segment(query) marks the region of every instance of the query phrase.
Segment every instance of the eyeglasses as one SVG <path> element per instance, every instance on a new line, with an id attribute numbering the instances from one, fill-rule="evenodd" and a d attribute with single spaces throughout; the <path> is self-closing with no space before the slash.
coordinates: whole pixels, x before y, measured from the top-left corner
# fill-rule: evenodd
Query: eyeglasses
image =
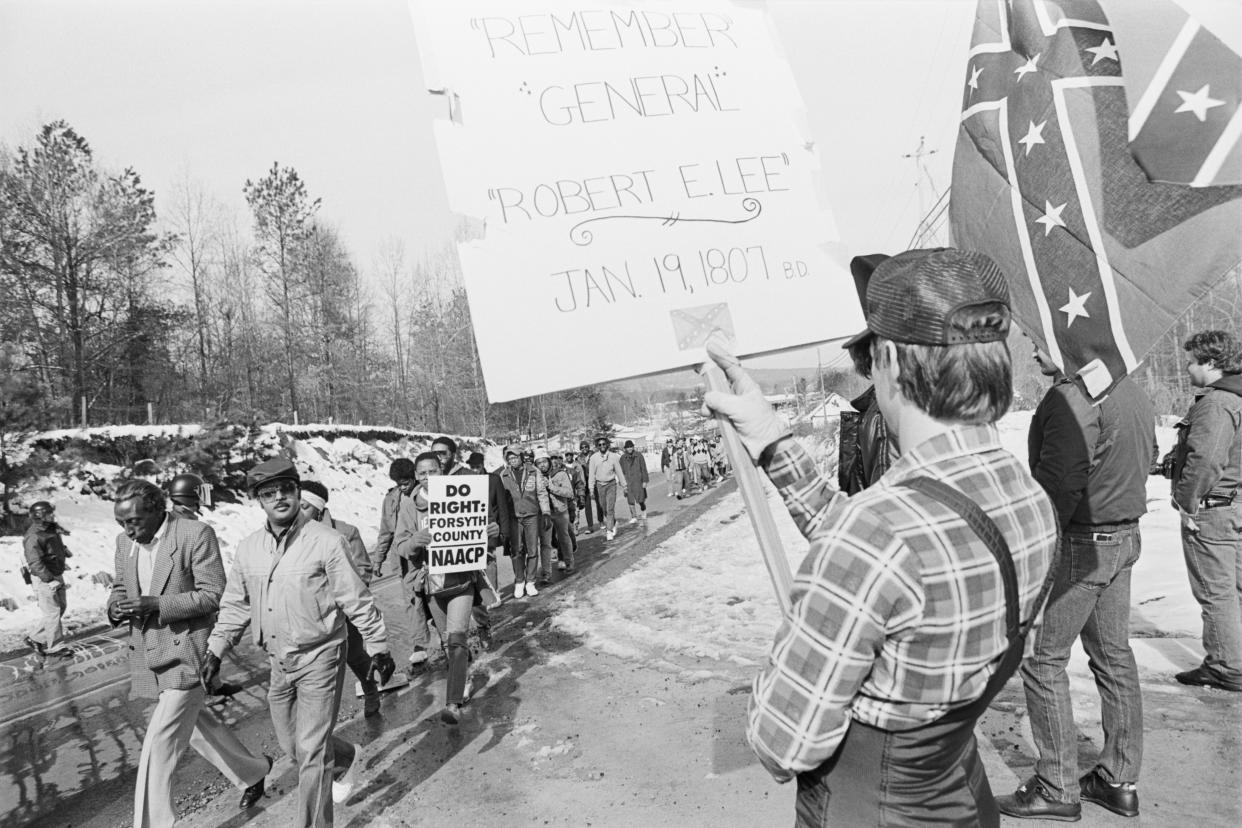
<path id="1" fill-rule="evenodd" d="M 268 487 L 264 487 L 256 492 L 256 497 L 262 502 L 271 502 L 291 495 L 297 492 L 297 486 L 290 482 L 284 482 Z"/>

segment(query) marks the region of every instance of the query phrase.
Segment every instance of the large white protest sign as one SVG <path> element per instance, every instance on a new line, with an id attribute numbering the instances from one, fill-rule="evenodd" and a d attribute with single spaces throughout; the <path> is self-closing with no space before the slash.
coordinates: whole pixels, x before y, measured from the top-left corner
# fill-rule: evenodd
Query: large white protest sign
<path id="1" fill-rule="evenodd" d="M 852 334 L 864 324 L 833 219 L 819 192 L 814 146 L 801 127 L 803 104 L 761 5 L 724 2 L 645 3 L 481 2 L 410 2 L 429 86 L 446 94 L 445 118 L 434 125 L 452 209 L 485 220 L 485 237 L 459 248 L 488 397 L 495 401 L 682 367 L 703 361 L 702 342 L 716 328 L 732 335 L 740 355 L 777 350 Z"/>
<path id="2" fill-rule="evenodd" d="M 428 550 L 428 573 L 432 575 L 484 569 L 486 565 L 488 516 L 487 512 L 488 480 L 486 475 L 431 476 L 427 481 L 428 510 L 426 527 L 432 536 Z"/>

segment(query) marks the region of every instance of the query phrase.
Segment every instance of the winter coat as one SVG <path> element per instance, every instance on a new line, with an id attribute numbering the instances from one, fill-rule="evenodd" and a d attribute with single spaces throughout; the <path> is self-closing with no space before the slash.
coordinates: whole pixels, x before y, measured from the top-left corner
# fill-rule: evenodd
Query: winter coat
<path id="1" fill-rule="evenodd" d="M 1242 374 L 1225 374 L 1221 379 L 1209 385 L 1191 406 L 1183 427 L 1179 429 L 1179 439 L 1174 461 L 1172 497 L 1182 510 L 1190 514 L 1196 514 L 1203 499 L 1208 496 L 1228 498 L 1238 496 L 1242 480 Z"/>
<path id="2" fill-rule="evenodd" d="M 386 493 L 382 502 L 379 528 L 377 540 L 371 554 L 373 571 L 380 572 L 392 545 L 401 495 L 400 487 L 394 485 Z"/>
<path id="3" fill-rule="evenodd" d="M 1146 511 L 1146 483 L 1156 446 L 1154 428 L 1155 410 L 1144 392 L 1130 378 L 1123 378 L 1105 399 L 1094 405 L 1074 382 L 1062 376 L 1049 389 L 1033 413 L 1028 436 L 1028 456 L 1032 476 L 1043 486 L 1056 508 L 1062 530 L 1072 523 L 1085 526 L 1119 523 L 1139 519 Z"/>
<path id="4" fill-rule="evenodd" d="M 109 619 L 114 616 L 114 606 L 121 601 L 145 594 L 159 598 L 159 611 L 140 618 L 127 617 L 114 621 L 114 627 L 127 622 L 129 629 L 128 643 L 132 695 L 139 698 L 157 698 L 161 690 L 188 690 L 200 685 L 199 671 L 226 583 L 225 572 L 214 530 L 207 524 L 167 514 L 154 561 L 150 584 L 140 590 L 136 544 L 122 532 L 117 535 L 114 559 L 115 578 L 107 605 Z"/>
<path id="5" fill-rule="evenodd" d="M 644 456 L 636 451 L 632 455 L 624 452 L 620 458 L 620 463 L 623 470 L 626 487 L 625 493 L 627 500 L 641 503 L 646 501 L 646 486 L 649 481 L 649 476 Z"/>
<path id="6" fill-rule="evenodd" d="M 515 476 L 517 488 L 517 493 L 514 499 L 514 511 L 518 518 L 551 513 L 551 506 L 548 496 L 547 477 L 533 465 L 524 465 Z"/>
<path id="7" fill-rule="evenodd" d="M 346 540 L 350 554 L 350 560 L 356 571 L 365 583 L 370 584 L 373 573 L 372 565 L 359 531 L 354 525 L 334 518 L 326 508 L 321 513 L 319 522 L 341 534 Z"/>
<path id="8" fill-rule="evenodd" d="M 239 543 L 221 602 L 216 624 L 208 640 L 208 648 L 220 658 L 250 627 L 253 643 L 278 661 L 287 672 L 297 672 L 326 651 L 340 646 L 346 637 L 346 617 L 359 629 L 369 656 L 388 651 L 386 627 L 373 596 L 355 570 L 343 536 L 302 514 L 277 538 L 266 523 Z"/>
<path id="9" fill-rule="evenodd" d="M 670 468 L 672 460 L 672 453 L 667 445 L 662 449 L 661 456 L 661 471 L 665 472 Z"/>
<path id="10" fill-rule="evenodd" d="M 566 468 L 562 468 L 552 473 L 548 478 L 548 488 L 549 500 L 552 514 L 561 514 L 567 512 L 575 497 L 572 477 Z"/>
<path id="11" fill-rule="evenodd" d="M 39 528 L 37 524 L 32 524 L 27 530 L 24 540 L 24 549 L 26 564 L 32 575 L 45 583 L 50 583 L 61 579 L 67 568 L 66 560 L 70 555 L 63 542 L 62 535 L 67 534 L 56 522 L 50 522 L 43 528 Z"/>
<path id="12" fill-rule="evenodd" d="M 855 412 L 842 412 L 840 423 L 838 481 L 840 489 L 847 494 L 854 494 L 874 484 L 898 457 L 897 446 L 890 438 L 887 427 L 876 401 L 874 386 L 870 386 L 865 392 L 851 402 Z"/>

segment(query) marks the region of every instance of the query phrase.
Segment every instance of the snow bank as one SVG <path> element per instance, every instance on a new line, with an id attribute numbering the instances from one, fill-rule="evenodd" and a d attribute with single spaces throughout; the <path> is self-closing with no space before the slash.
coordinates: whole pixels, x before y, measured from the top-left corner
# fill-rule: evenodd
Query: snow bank
<path id="1" fill-rule="evenodd" d="M 591 648 L 633 661 L 664 667 L 689 680 L 701 679 L 705 673 L 733 680 L 764 661 L 781 615 L 739 494 L 735 492 L 709 509 L 697 522 L 662 544 L 624 574 L 564 604 L 553 625 L 583 639 Z M 1134 636 L 1183 636 L 1196 639 L 1200 633 L 1199 609 L 1190 593 L 1182 555 L 1177 513 L 1169 506 L 1169 481 L 1153 476 L 1148 483 L 1149 512 L 1141 521 L 1143 553 L 1132 577 L 1132 628 Z M 769 498 L 792 570 L 797 570 L 807 546 L 774 491 L 769 488 Z M 1000 422 L 1001 439 L 1006 448 L 1025 461 L 1030 412 L 1014 412 Z M 1157 430 L 1162 452 L 1175 440 L 1171 428 Z"/>

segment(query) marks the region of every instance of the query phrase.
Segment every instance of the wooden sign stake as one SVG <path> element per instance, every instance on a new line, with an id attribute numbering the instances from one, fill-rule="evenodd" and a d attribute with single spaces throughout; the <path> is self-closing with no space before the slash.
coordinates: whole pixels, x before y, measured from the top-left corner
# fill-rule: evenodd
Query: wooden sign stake
<path id="1" fill-rule="evenodd" d="M 790 594 L 792 586 L 792 576 L 760 476 L 760 471 L 751 459 L 730 421 L 725 417 L 716 415 L 729 458 L 737 477 L 745 507 L 761 549 L 766 567 L 772 580 L 782 614 L 787 616 L 790 611 Z M 708 389 L 730 393 L 731 389 L 722 371 L 709 361 L 699 367 L 699 373 L 705 378 Z"/>

